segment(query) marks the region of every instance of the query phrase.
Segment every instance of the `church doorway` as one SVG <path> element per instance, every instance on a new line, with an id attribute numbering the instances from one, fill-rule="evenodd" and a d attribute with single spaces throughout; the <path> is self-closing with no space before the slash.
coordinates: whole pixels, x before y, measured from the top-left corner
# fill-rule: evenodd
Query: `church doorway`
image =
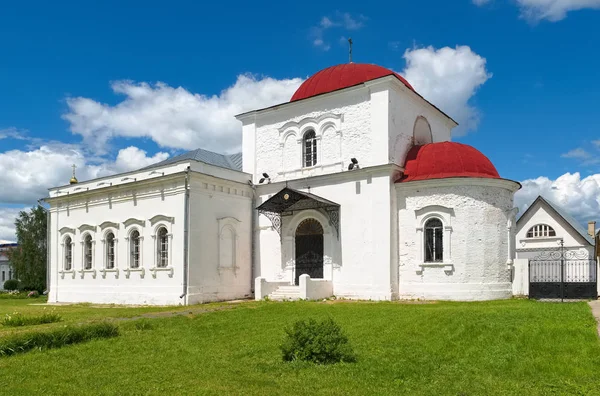
<path id="1" fill-rule="evenodd" d="M 324 232 L 321 223 L 314 219 L 310 218 L 301 222 L 296 229 L 295 238 L 295 285 L 299 285 L 299 277 L 303 274 L 307 274 L 312 278 L 323 279 L 323 257 L 324 251 L 323 234 Z"/>

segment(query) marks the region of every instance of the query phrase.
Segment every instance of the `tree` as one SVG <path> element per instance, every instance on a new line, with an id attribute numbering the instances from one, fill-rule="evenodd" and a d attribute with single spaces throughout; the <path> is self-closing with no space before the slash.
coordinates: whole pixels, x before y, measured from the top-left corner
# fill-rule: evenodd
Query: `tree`
<path id="1" fill-rule="evenodd" d="M 20 281 L 22 289 L 31 290 L 36 290 L 41 293 L 46 289 L 47 241 L 47 217 L 45 209 L 41 206 L 32 207 L 29 212 L 21 211 L 15 223 L 18 247 L 9 251 L 9 259 L 16 278 Z"/>

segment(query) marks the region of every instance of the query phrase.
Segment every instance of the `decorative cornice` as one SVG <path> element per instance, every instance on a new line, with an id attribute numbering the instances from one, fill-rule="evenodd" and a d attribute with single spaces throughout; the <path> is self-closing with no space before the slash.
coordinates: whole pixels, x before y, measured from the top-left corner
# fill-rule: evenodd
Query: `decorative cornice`
<path id="1" fill-rule="evenodd" d="M 114 222 L 106 221 L 102 223 L 99 226 L 102 231 L 109 227 L 117 229 L 119 229 L 119 224 Z"/>
<path id="2" fill-rule="evenodd" d="M 78 228 L 81 233 L 85 232 L 86 231 L 96 232 L 96 226 L 88 225 L 89 224 L 84 224 L 78 227 Z"/>
<path id="3" fill-rule="evenodd" d="M 155 215 L 155 216 L 149 219 L 151 226 L 153 226 L 157 223 L 161 221 L 164 221 L 173 224 L 174 222 L 174 217 L 171 217 L 158 214 L 160 215 Z"/>
<path id="4" fill-rule="evenodd" d="M 137 225 L 141 227 L 144 227 L 145 225 L 145 220 L 141 220 L 133 218 L 130 218 L 123 222 L 123 223 L 125 227 L 128 227 L 132 225 Z"/>
<path id="5" fill-rule="evenodd" d="M 59 232 L 61 236 L 67 233 L 75 234 L 76 232 L 77 231 L 73 228 L 67 227 L 62 227 L 59 231 Z"/>

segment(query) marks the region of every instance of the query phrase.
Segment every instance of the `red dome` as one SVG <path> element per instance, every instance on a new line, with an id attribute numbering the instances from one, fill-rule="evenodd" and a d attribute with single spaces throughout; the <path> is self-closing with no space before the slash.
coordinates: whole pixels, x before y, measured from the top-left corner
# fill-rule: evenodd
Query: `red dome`
<path id="1" fill-rule="evenodd" d="M 408 152 L 405 164 L 405 170 L 403 175 L 397 182 L 406 182 L 422 180 L 462 177 L 479 178 L 500 178 L 496 169 L 489 159 L 479 151 L 473 147 L 464 144 L 452 142 L 440 142 L 411 147 L 413 148 Z"/>
<path id="2" fill-rule="evenodd" d="M 380 66 L 369 64 L 362 64 L 348 63 L 329 67 L 318 72 L 309 78 L 299 87 L 290 100 L 291 102 L 353 86 L 375 79 L 391 75 L 396 77 L 410 89 L 414 90 L 410 84 L 400 75 L 386 68 Z"/>

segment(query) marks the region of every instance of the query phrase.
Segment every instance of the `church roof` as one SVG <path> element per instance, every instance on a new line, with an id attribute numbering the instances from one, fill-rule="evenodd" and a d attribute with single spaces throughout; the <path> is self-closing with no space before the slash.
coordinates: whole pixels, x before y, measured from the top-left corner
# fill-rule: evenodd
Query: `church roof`
<path id="1" fill-rule="evenodd" d="M 329 67 L 320 71 L 313 75 L 301 84 L 292 97 L 290 101 L 291 102 L 350 87 L 361 84 L 365 82 L 387 76 L 394 76 L 400 80 L 405 86 L 414 91 L 413 87 L 403 77 L 389 69 L 376 65 L 371 64 L 347 63 Z"/>
<path id="2" fill-rule="evenodd" d="M 472 146 L 454 142 L 439 142 L 422 145 L 413 146 L 407 154 L 404 173 L 397 182 L 407 182 L 434 179 L 457 178 L 463 177 L 474 178 L 492 178 L 499 179 L 500 177 L 496 169 L 490 160 L 483 154 Z"/>
<path id="3" fill-rule="evenodd" d="M 167 159 L 144 168 L 142 169 L 150 169 L 164 166 L 183 161 L 188 161 L 190 160 L 202 162 L 219 167 L 238 171 L 242 171 L 242 154 L 238 153 L 229 155 L 225 155 L 202 149 L 199 148 Z"/>

